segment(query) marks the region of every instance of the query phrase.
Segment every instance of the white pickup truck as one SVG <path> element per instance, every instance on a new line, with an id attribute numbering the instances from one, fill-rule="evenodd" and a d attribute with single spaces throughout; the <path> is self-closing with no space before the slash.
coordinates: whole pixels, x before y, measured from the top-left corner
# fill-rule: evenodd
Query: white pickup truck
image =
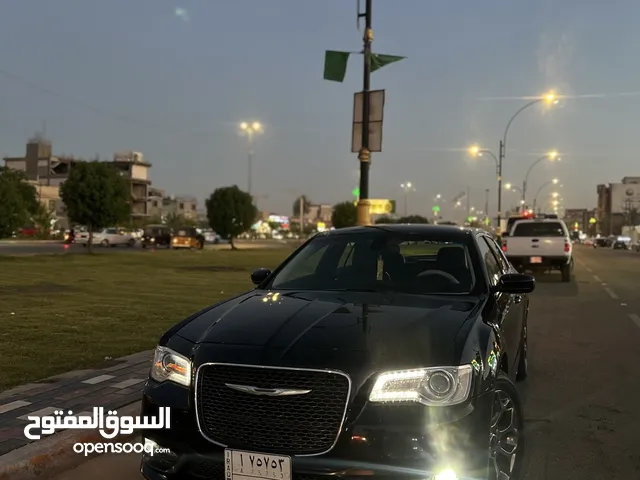
<path id="1" fill-rule="evenodd" d="M 503 251 L 513 266 L 520 271 L 528 270 L 537 271 L 560 270 L 563 282 L 570 282 L 573 265 L 572 254 L 572 244 L 568 229 L 563 221 L 558 219 L 531 219 L 529 220 L 519 220 L 515 222 L 509 234 L 503 241 L 502 247 Z"/>

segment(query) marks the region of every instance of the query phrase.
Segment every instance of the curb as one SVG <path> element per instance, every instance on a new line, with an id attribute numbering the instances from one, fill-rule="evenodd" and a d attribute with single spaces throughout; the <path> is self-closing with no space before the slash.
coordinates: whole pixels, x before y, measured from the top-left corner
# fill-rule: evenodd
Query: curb
<path id="1" fill-rule="evenodd" d="M 130 441 L 139 436 L 139 432 L 119 435 L 112 439 L 108 440 L 101 436 L 98 431 L 78 430 L 68 430 L 49 436 L 0 456 L 0 480 L 27 480 L 51 478 L 63 472 L 71 469 L 99 455 L 95 453 L 86 456 L 73 452 L 74 443 L 120 443 Z M 136 416 L 140 414 L 140 401 L 118 409 L 118 415 Z"/>
<path id="2" fill-rule="evenodd" d="M 31 245 L 52 244 L 62 244 L 65 242 L 62 240 L 0 240 L 0 245 L 4 244 L 19 245 Z"/>

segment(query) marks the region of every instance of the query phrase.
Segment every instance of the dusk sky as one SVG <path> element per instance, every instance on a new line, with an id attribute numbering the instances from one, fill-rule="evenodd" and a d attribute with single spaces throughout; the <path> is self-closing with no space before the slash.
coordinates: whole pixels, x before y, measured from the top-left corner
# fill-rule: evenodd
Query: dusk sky
<path id="1" fill-rule="evenodd" d="M 247 186 L 247 149 L 238 127 L 239 121 L 261 121 L 266 132 L 256 139 L 253 184 L 260 208 L 288 214 L 298 191 L 318 204 L 347 201 L 358 182 L 356 154 L 350 152 L 353 93 L 362 88 L 362 57 L 352 56 L 344 84 L 322 80 L 325 49 L 360 51 L 362 33 L 356 29 L 356 0 L 161 0 L 1 0 L 0 15 L 0 155 L 22 156 L 26 140 L 45 124 L 56 154 L 111 157 L 115 151 L 138 150 L 152 163 L 152 183 L 172 194 L 193 194 L 201 201 L 217 187 L 229 185 Z M 470 186 L 472 206 L 483 209 L 485 188 L 491 189 L 490 211 L 495 214 L 496 200 L 495 166 L 490 158 L 470 159 L 464 151 L 474 141 L 495 152 L 509 117 L 530 98 L 552 89 L 565 97 L 553 110 L 537 106 L 524 111 L 511 126 L 503 179 L 519 184 L 531 162 L 553 148 L 562 153 L 560 164 L 540 164 L 530 176 L 530 192 L 555 176 L 560 179 L 565 208 L 595 207 L 597 183 L 619 182 L 623 176 L 639 176 L 640 74 L 640 1 L 603 2 L 578 0 L 459 0 L 373 0 L 374 52 L 408 57 L 373 74 L 371 88 L 386 89 L 383 152 L 372 156 L 371 197 L 402 200 L 401 182 L 410 181 L 417 187 L 409 202 L 411 213 L 428 214 L 438 193 L 448 200 Z M 508 192 L 505 207 L 516 203 L 519 195 Z"/>

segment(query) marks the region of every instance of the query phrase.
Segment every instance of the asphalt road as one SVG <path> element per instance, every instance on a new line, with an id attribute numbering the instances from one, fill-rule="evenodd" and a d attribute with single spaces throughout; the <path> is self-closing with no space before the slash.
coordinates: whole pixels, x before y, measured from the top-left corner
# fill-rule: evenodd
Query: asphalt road
<path id="1" fill-rule="evenodd" d="M 82 245 L 67 245 L 60 243 L 29 241 L 8 242 L 4 241 L 0 241 L 0 256 L 24 256 L 58 254 L 69 254 L 82 253 L 86 251 Z M 280 248 L 292 242 L 281 240 L 258 240 L 254 241 L 246 240 L 237 240 L 236 245 L 240 248 Z M 106 248 L 96 245 L 94 248 L 96 252 L 113 253 L 139 253 L 147 251 L 138 244 L 137 246 L 132 248 L 124 246 Z M 229 244 L 207 244 L 204 248 L 219 249 L 229 249 Z"/>
<path id="2" fill-rule="evenodd" d="M 640 350 L 640 254 L 579 246 L 575 250 L 575 279 L 570 283 L 561 283 L 558 273 L 541 276 L 533 296 L 529 321 L 530 377 L 520 387 L 524 398 L 527 436 L 526 462 L 527 473 L 526 480 L 637 480 L 640 476 L 640 451 L 637 440 L 640 423 L 640 372 L 637 361 Z M 138 473 L 139 459 L 137 455 L 107 455 L 95 459 L 59 476 L 55 480 L 113 479 L 138 480 L 142 478 Z"/>

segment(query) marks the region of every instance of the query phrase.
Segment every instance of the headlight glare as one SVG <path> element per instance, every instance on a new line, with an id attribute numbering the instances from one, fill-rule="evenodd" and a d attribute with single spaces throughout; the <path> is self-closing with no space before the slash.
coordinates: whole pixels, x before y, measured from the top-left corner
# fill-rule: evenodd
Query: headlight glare
<path id="1" fill-rule="evenodd" d="M 151 378 L 159 382 L 170 381 L 189 387 L 191 383 L 191 374 L 192 370 L 190 360 L 184 356 L 175 352 L 167 347 L 158 346 L 155 351 L 153 365 L 151 369 Z"/>
<path id="2" fill-rule="evenodd" d="M 459 404 L 467 400 L 471 391 L 472 377 L 472 365 L 463 365 L 461 366 L 435 367 L 387 372 L 380 375 L 374 385 L 369 398 L 370 402 L 389 403 L 420 403 L 427 406 L 447 406 Z"/>

